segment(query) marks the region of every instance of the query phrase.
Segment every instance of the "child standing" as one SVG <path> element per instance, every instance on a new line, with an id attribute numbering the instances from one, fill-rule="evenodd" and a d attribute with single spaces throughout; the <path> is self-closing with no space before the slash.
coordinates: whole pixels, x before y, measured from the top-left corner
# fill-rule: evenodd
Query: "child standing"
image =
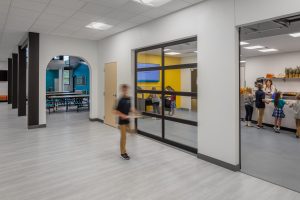
<path id="1" fill-rule="evenodd" d="M 251 126 L 252 121 L 252 117 L 254 108 L 253 103 L 254 105 L 254 98 L 252 94 L 252 90 L 251 88 L 247 88 L 246 93 L 244 96 L 244 101 L 246 113 L 245 120 L 246 122 L 246 126 L 251 127 L 252 125 Z"/>
<path id="2" fill-rule="evenodd" d="M 263 85 L 261 83 L 257 83 L 257 87 L 258 89 L 255 94 L 256 103 L 256 107 L 258 111 L 257 127 L 258 129 L 263 128 L 263 121 L 266 104 L 265 106 L 266 99 L 265 101 L 265 92 L 263 90 Z"/>
<path id="3" fill-rule="evenodd" d="M 283 110 L 284 106 L 288 103 L 286 101 L 282 99 L 282 94 L 281 92 L 277 92 L 275 95 L 275 99 L 271 101 L 274 103 L 274 110 L 272 115 L 275 119 L 274 124 L 274 130 L 276 133 L 280 133 L 281 123 L 283 118 L 285 118 L 285 114 Z"/>
<path id="4" fill-rule="evenodd" d="M 125 160 L 129 160 L 130 158 L 127 153 L 126 148 L 126 137 L 127 129 L 129 128 L 130 120 L 129 113 L 132 112 L 136 113 L 136 109 L 132 108 L 131 102 L 131 98 L 128 96 L 129 86 L 125 84 L 122 84 L 120 88 L 122 94 L 115 109 L 115 113 L 119 118 L 119 125 L 121 137 L 120 138 L 120 146 L 121 158 L 123 158 Z"/>
<path id="5" fill-rule="evenodd" d="M 290 105 L 290 107 L 292 107 L 294 111 L 294 115 L 296 123 L 296 138 L 299 138 L 300 136 L 300 93 L 298 94 L 297 94 L 296 98 L 296 102 Z"/>
<path id="6" fill-rule="evenodd" d="M 169 115 L 172 116 L 175 114 L 176 102 L 176 95 L 172 94 L 171 95 L 171 96 L 167 98 L 170 100 L 170 108 Z M 170 86 L 167 86 L 166 89 L 166 91 L 172 92 L 176 91 Z"/>

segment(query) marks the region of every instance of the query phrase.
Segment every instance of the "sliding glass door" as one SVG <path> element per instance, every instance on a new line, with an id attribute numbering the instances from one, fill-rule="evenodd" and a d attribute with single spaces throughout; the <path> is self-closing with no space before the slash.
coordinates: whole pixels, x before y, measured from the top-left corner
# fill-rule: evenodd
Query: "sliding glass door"
<path id="1" fill-rule="evenodd" d="M 137 50 L 136 49 L 135 56 L 135 102 L 138 109 L 144 116 L 136 121 L 136 128 L 139 133 L 147 136 L 187 150 L 193 152 L 197 152 L 197 38 L 196 37 Z"/>

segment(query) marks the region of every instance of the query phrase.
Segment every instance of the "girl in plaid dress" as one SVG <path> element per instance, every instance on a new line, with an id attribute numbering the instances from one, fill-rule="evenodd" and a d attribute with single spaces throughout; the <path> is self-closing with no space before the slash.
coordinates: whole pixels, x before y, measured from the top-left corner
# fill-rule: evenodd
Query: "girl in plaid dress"
<path id="1" fill-rule="evenodd" d="M 274 104 L 274 110 L 272 115 L 275 119 L 274 124 L 274 130 L 276 133 L 280 133 L 281 123 L 283 118 L 285 118 L 285 114 L 283 109 L 286 104 L 289 104 L 284 100 L 282 98 L 282 94 L 281 92 L 277 92 L 276 94 L 275 92 L 275 97 L 272 101 Z"/>

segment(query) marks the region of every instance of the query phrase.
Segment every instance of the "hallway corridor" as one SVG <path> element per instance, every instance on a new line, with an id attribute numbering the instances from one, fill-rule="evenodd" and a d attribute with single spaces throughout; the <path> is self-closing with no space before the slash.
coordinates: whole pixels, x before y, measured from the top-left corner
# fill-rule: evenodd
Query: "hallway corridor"
<path id="1" fill-rule="evenodd" d="M 191 199 L 200 200 L 227 200 L 231 199 L 248 200 L 295 200 L 300 199 L 300 194 L 258 179 L 239 173 L 232 172 L 198 159 L 194 156 L 144 137 L 129 133 L 128 140 L 128 151 L 132 158 L 129 162 L 119 158 L 119 137 L 118 130 L 96 122 L 90 122 L 86 116 L 87 112 L 77 113 L 72 113 L 73 117 L 67 118 L 58 114 L 47 128 L 30 130 L 26 130 L 26 118 L 17 118 L 16 111 L 11 109 L 6 103 L 1 103 L 0 108 L 0 200 L 52 200 L 56 199 L 69 200 L 161 200 L 187 200 Z"/>

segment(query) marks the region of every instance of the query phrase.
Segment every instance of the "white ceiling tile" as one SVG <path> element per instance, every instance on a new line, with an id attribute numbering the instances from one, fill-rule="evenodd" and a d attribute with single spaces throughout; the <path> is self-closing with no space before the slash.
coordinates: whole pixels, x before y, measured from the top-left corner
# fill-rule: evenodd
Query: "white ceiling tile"
<path id="1" fill-rule="evenodd" d="M 93 15 L 99 16 L 100 18 L 100 16 L 104 16 L 112 10 L 111 8 L 97 4 L 93 3 L 88 3 L 87 5 L 83 7 L 80 11 L 86 13 Z"/>
<path id="2" fill-rule="evenodd" d="M 120 9 L 118 9 L 114 11 L 105 16 L 107 18 L 108 18 L 120 21 L 125 21 L 136 16 L 136 14 L 131 13 L 124 11 Z"/>
<path id="3" fill-rule="evenodd" d="M 180 0 L 174 0 L 160 7 L 160 9 L 167 10 L 165 11 L 172 12 L 182 9 L 191 5 L 191 3 L 188 3 L 184 1 Z"/>
<path id="4" fill-rule="evenodd" d="M 44 10 L 47 5 L 47 3 L 43 3 L 35 1 L 29 0 L 13 0 L 12 3 L 12 7 L 15 7 L 25 9 L 37 11 L 41 12 L 42 11 Z"/>
<path id="5" fill-rule="evenodd" d="M 121 23 L 121 21 L 109 18 L 102 18 L 96 21 L 104 23 L 114 26 L 115 26 Z"/>
<path id="6" fill-rule="evenodd" d="M 78 12 L 72 16 L 72 19 L 76 19 L 80 20 L 89 21 L 91 22 L 96 20 L 99 19 L 99 16 L 94 15 L 83 12 Z"/>
<path id="7" fill-rule="evenodd" d="M 92 21 L 88 20 L 81 20 L 70 18 L 72 19 L 67 19 L 69 20 L 65 21 L 65 24 L 71 25 L 75 25 L 80 27 L 84 27 L 90 23 Z"/>
<path id="8" fill-rule="evenodd" d="M 188 3 L 195 4 L 203 1 L 205 0 L 182 0 Z"/>
<path id="9" fill-rule="evenodd" d="M 120 28 L 122 30 L 126 30 L 131 28 L 137 25 L 133 23 L 126 22 L 124 23 L 123 23 L 117 26 L 117 28 Z"/>
<path id="10" fill-rule="evenodd" d="M 148 11 L 152 9 L 152 7 L 147 6 L 131 1 L 127 2 L 127 3 L 123 5 L 121 9 L 124 11 L 131 13 L 138 14 Z"/>
<path id="11" fill-rule="evenodd" d="M 59 23 L 57 22 L 62 22 L 68 19 L 68 17 L 64 16 L 51 14 L 43 13 L 39 18 L 39 20 L 43 20 L 56 22 Z"/>
<path id="12" fill-rule="evenodd" d="M 0 7 L 9 7 L 10 3 L 11 5 L 11 0 L 0 0 Z"/>
<path id="13" fill-rule="evenodd" d="M 43 33 L 49 33 L 54 30 L 57 26 L 54 24 L 34 24 L 30 29 L 29 31 Z"/>
<path id="14" fill-rule="evenodd" d="M 10 16 L 7 20 L 6 24 L 5 31 L 27 31 L 33 23 L 33 20 L 26 20 L 26 18 L 12 18 L 14 17 L 10 18 Z"/>
<path id="15" fill-rule="evenodd" d="M 31 0 L 31 1 L 43 3 L 47 3 L 52 0 Z"/>
<path id="16" fill-rule="evenodd" d="M 58 29 L 52 32 L 51 33 L 51 34 L 58 35 L 66 36 L 71 35 L 75 32 L 74 31 L 66 29 Z"/>
<path id="17" fill-rule="evenodd" d="M 167 14 L 168 14 L 168 11 L 158 8 L 153 8 L 155 9 L 152 9 L 149 11 L 143 13 L 142 15 L 153 19 L 158 18 Z"/>
<path id="18" fill-rule="evenodd" d="M 53 31 L 51 33 L 53 34 L 66 35 L 66 34 L 71 35 L 75 32 L 76 32 L 82 27 L 80 27 L 73 25 L 65 24 L 65 23 L 61 25 Z"/>
<path id="19" fill-rule="evenodd" d="M 76 11 L 75 9 L 70 9 L 54 6 L 48 6 L 46 10 L 45 9 L 45 13 L 57 15 L 68 17 L 72 16 Z"/>
<path id="20" fill-rule="evenodd" d="M 9 16 L 10 17 L 14 17 L 18 19 L 20 18 L 35 19 L 40 15 L 40 12 L 38 11 L 34 11 L 26 9 L 16 8 L 17 7 L 13 7 L 10 9 Z"/>
<path id="21" fill-rule="evenodd" d="M 51 0 L 51 1 L 50 5 L 53 6 L 62 8 L 71 9 L 77 10 L 84 6 L 87 3 L 80 0 Z"/>
<path id="22" fill-rule="evenodd" d="M 136 24 L 142 24 L 152 20 L 154 18 L 143 16 L 144 15 L 139 15 L 137 16 L 132 18 L 128 20 L 128 22 Z"/>
<path id="23" fill-rule="evenodd" d="M 112 8 L 118 8 L 122 6 L 128 2 L 132 0 L 84 0 L 82 1 L 94 3 L 105 6 Z"/>

